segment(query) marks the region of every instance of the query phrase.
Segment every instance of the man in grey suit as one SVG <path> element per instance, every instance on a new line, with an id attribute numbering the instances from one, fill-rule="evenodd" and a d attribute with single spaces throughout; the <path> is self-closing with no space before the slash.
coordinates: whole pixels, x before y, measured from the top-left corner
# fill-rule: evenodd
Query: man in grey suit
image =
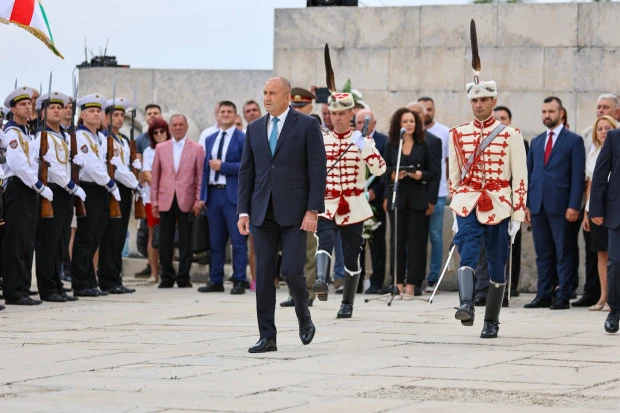
<path id="1" fill-rule="evenodd" d="M 290 82 L 282 77 L 276 77 L 269 80 L 264 87 L 264 104 L 268 114 L 248 125 L 238 178 L 238 227 L 241 234 L 248 235 L 251 229 L 255 242 L 257 315 L 260 335 L 259 341 L 247 351 L 254 353 L 277 351 L 275 320 L 275 290 L 274 281 L 279 244 L 283 245 L 281 270 L 291 290 L 299 323 L 299 335 L 303 344 L 310 344 L 315 332 L 308 307 L 308 293 L 303 270 L 306 246 L 306 231 L 316 231 L 319 213 L 323 212 L 326 181 L 326 158 L 322 135 L 317 120 L 290 108 L 291 92 Z"/>
<path id="2" fill-rule="evenodd" d="M 608 304 L 612 308 L 604 324 L 605 331 L 609 333 L 616 333 L 619 329 L 620 307 L 620 195 L 619 191 L 620 185 L 620 128 L 608 132 L 604 144 L 598 157 L 593 175 L 590 196 L 590 220 L 598 225 L 603 225 L 608 228 L 609 241 L 608 246 L 609 261 L 608 266 Z"/>

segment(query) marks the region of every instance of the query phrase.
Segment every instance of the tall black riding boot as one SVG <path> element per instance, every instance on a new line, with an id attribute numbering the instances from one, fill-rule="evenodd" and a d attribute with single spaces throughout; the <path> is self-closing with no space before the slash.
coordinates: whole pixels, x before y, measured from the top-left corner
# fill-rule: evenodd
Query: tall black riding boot
<path id="1" fill-rule="evenodd" d="M 360 277 L 361 271 L 354 275 L 352 275 L 345 267 L 345 276 L 343 297 L 340 310 L 337 314 L 337 318 L 352 318 L 353 305 L 357 289 L 357 287 Z"/>
<path id="2" fill-rule="evenodd" d="M 481 334 L 481 338 L 497 338 L 499 327 L 499 316 L 504 296 L 504 292 L 506 284 L 505 283 L 501 284 L 491 282 L 489 286 L 485 314 L 484 325 Z"/>
<path id="3" fill-rule="evenodd" d="M 328 279 L 331 266 L 331 258 L 330 254 L 324 251 L 319 250 L 315 256 L 316 270 L 316 279 L 312 288 L 313 292 L 317 293 L 317 298 L 321 301 L 327 301 L 328 295 Z"/>
<path id="4" fill-rule="evenodd" d="M 470 267 L 463 266 L 458 269 L 457 276 L 460 304 L 455 314 L 455 318 L 461 321 L 464 326 L 472 326 L 474 322 L 475 312 L 475 308 L 473 302 L 475 291 L 475 271 Z"/>

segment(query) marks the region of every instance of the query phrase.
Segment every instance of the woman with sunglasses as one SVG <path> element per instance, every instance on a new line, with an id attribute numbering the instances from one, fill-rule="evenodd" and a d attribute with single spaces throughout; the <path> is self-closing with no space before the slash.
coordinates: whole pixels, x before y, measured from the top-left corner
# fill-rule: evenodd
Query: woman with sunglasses
<path id="1" fill-rule="evenodd" d="M 153 216 L 150 201 L 150 193 L 151 173 L 155 152 L 156 145 L 171 138 L 169 130 L 168 124 L 163 118 L 156 118 L 151 121 L 148 131 L 148 135 L 150 144 L 143 152 L 143 167 L 140 173 L 140 179 L 145 191 L 142 197 L 145 204 L 145 209 L 147 217 L 148 231 L 148 241 L 147 248 L 149 265 L 151 269 L 151 275 L 147 282 L 156 284 L 159 280 L 158 268 L 159 258 L 159 249 L 152 246 L 153 241 L 154 229 L 159 223 L 159 219 Z"/>

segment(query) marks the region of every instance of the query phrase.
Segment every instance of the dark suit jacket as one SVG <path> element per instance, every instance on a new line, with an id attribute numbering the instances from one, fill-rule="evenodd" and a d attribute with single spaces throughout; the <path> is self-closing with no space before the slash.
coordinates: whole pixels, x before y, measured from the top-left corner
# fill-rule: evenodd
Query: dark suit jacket
<path id="1" fill-rule="evenodd" d="M 226 191 L 227 197 L 232 204 L 237 204 L 238 180 L 238 176 L 245 138 L 245 133 L 235 128 L 227 149 L 225 159 L 222 160 L 220 173 L 226 177 Z M 203 167 L 203 173 L 200 199 L 204 201 L 206 206 L 208 198 L 208 188 L 210 171 L 209 162 L 215 141 L 219 133 L 219 131 L 205 138 L 205 161 Z"/>
<path id="2" fill-rule="evenodd" d="M 282 226 L 301 225 L 305 212 L 309 210 L 324 211 L 324 202 L 326 182 L 326 158 L 323 137 L 316 119 L 298 112 L 290 108 L 277 142 L 273 157 L 270 150 L 267 133 L 269 118 L 268 114 L 248 125 L 239 174 L 238 214 L 249 213 L 252 225 L 258 226 L 262 225 L 271 198 L 276 222 Z"/>
<path id="3" fill-rule="evenodd" d="M 368 188 L 373 190 L 375 194 L 375 199 L 369 203 L 376 209 L 376 215 L 385 216 L 382 205 L 385 189 L 385 180 L 381 177 L 376 177 Z M 388 139 L 387 135 L 374 131 L 372 137 L 375 142 L 375 145 L 379 153 L 383 154 Z"/>
<path id="4" fill-rule="evenodd" d="M 582 137 L 563 128 L 554 145 L 547 165 L 544 164 L 544 159 L 546 132 L 544 132 L 532 140 L 527 158 L 528 176 L 528 191 L 527 204 L 532 214 L 540 213 L 544 205 L 544 210 L 547 214 L 558 215 L 565 215 L 567 208 L 580 210 L 583 196 L 585 173 L 585 149 Z"/>
<path id="5" fill-rule="evenodd" d="M 590 202 L 589 217 L 604 217 L 604 226 L 611 229 L 617 229 L 620 225 L 620 134 L 620 129 L 616 129 L 607 132 L 607 136 L 597 160 L 592 180 L 590 196 Z"/>
<path id="6" fill-rule="evenodd" d="M 428 202 L 434 205 L 437 203 L 439 189 L 441 178 L 441 161 L 443 154 L 442 142 L 440 138 L 433 134 L 425 130 L 425 138 L 429 145 L 431 150 L 431 154 L 429 170 L 438 171 L 429 179 L 427 192 Z"/>
<path id="7" fill-rule="evenodd" d="M 421 145 L 415 144 L 410 155 L 415 158 L 413 164 L 418 165 L 422 173 L 422 179 L 418 181 L 411 178 L 406 178 L 399 181 L 399 192 L 397 195 L 397 204 L 399 208 L 404 208 L 408 203 L 413 210 L 426 210 L 431 199 L 437 200 L 438 185 L 430 184 L 441 175 L 440 153 L 437 159 L 436 148 L 432 147 L 434 143 L 427 140 Z M 388 142 L 385 147 L 383 157 L 388 168 L 396 166 L 398 157 L 398 146 L 395 147 Z M 384 175 L 386 184 L 384 197 L 388 199 L 388 207 L 391 208 L 391 203 L 393 183 L 391 179 L 392 171 L 388 169 Z M 407 162 L 401 159 L 401 166 L 410 166 Z M 441 144 L 440 139 L 435 137 L 439 142 Z"/>

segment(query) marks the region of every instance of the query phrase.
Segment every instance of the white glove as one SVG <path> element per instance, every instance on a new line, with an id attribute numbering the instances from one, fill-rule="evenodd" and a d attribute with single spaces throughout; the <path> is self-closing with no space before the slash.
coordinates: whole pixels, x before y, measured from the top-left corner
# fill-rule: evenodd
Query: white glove
<path id="1" fill-rule="evenodd" d="M 111 164 L 117 167 L 117 168 L 122 166 L 123 164 L 122 160 L 121 160 L 120 156 L 113 156 L 110 161 Z"/>
<path id="2" fill-rule="evenodd" d="M 355 131 L 352 136 L 352 140 L 355 145 L 360 149 L 360 151 L 364 149 L 365 143 L 365 139 L 360 131 Z"/>
<path id="3" fill-rule="evenodd" d="M 83 201 L 85 201 L 86 197 L 85 191 L 80 187 L 78 186 L 74 195 L 78 197 Z"/>
<path id="4" fill-rule="evenodd" d="M 139 195 L 143 195 L 145 191 L 145 189 L 141 184 L 137 184 L 139 185 L 135 188 L 135 190 Z"/>
<path id="5" fill-rule="evenodd" d="M 511 244 L 514 243 L 517 232 L 520 230 L 521 226 L 521 222 L 513 220 L 511 220 L 508 227 L 508 234 L 510 235 L 511 239 Z"/>
<path id="6" fill-rule="evenodd" d="M 116 200 L 120 202 L 121 200 L 120 192 L 119 191 L 118 187 L 115 187 L 111 192 L 111 193 Z"/>
<path id="7" fill-rule="evenodd" d="M 458 225 L 456 215 L 453 211 L 453 221 L 452 230 L 453 234 L 454 234 L 458 233 Z"/>
<path id="8" fill-rule="evenodd" d="M 73 163 L 77 166 L 79 167 L 83 167 L 85 163 L 85 159 L 83 155 L 80 152 L 73 157 Z"/>
<path id="9" fill-rule="evenodd" d="M 53 163 L 54 161 L 54 156 L 52 154 L 48 152 L 43 157 L 44 161 L 45 161 L 49 164 Z"/>
<path id="10" fill-rule="evenodd" d="M 48 187 L 46 186 L 45 185 L 40 193 L 40 195 L 50 201 L 53 201 L 53 194 L 52 190 Z"/>
<path id="11" fill-rule="evenodd" d="M 139 170 L 143 169 L 142 168 L 142 165 L 139 159 L 137 157 L 132 163 L 133 168 Z"/>

